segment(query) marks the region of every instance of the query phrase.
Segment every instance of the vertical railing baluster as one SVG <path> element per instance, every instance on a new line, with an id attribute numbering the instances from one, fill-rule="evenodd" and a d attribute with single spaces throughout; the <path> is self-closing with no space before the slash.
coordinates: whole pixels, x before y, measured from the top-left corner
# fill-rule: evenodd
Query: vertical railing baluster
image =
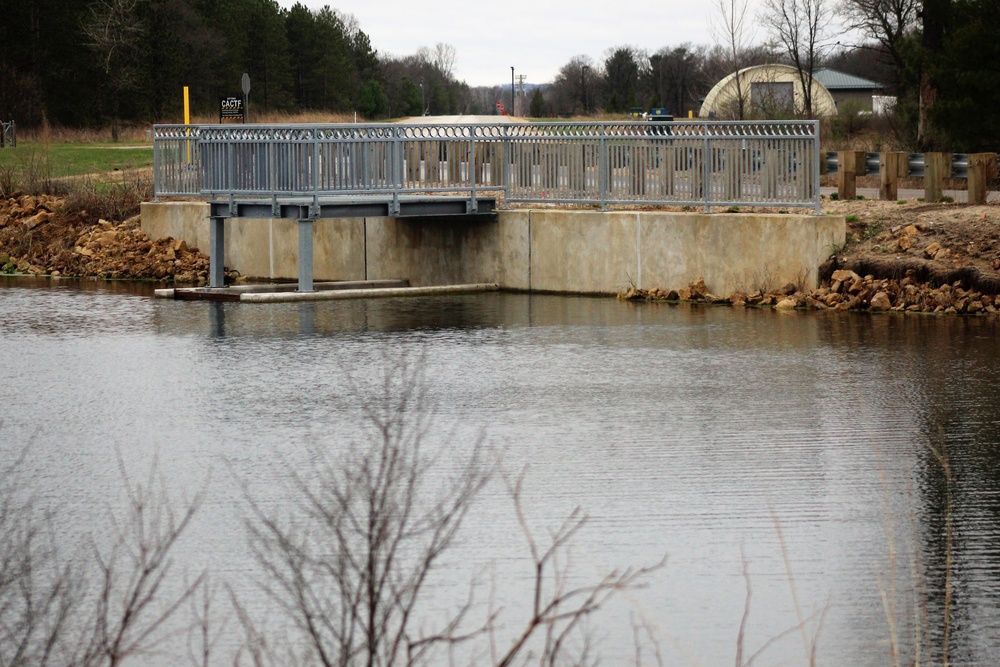
<path id="1" fill-rule="evenodd" d="M 704 199 L 705 214 L 710 212 L 711 190 L 711 163 L 710 148 L 709 127 L 706 123 L 703 127 L 702 156 L 701 154 L 702 176 L 702 192 Z"/>
<path id="2" fill-rule="evenodd" d="M 609 191 L 609 171 L 610 167 L 609 162 L 606 127 L 602 125 L 599 137 L 598 178 L 598 200 L 600 201 L 602 210 L 606 210 Z"/>

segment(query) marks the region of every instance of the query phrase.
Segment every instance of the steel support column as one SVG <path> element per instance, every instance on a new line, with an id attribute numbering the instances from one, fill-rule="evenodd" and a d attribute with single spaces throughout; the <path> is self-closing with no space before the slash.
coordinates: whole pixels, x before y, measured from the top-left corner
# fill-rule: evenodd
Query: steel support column
<path id="1" fill-rule="evenodd" d="M 314 221 L 310 219 L 300 219 L 298 226 L 298 292 L 313 292 L 313 229 Z"/>
<path id="2" fill-rule="evenodd" d="M 224 287 L 224 264 L 225 230 L 224 228 L 225 218 L 219 217 L 212 217 L 210 220 L 210 260 L 209 283 L 209 287 Z"/>

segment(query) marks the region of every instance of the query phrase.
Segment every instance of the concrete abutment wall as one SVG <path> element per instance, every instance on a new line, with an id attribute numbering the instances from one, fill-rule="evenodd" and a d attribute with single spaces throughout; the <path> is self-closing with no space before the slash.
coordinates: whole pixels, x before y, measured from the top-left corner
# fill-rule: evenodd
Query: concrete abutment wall
<path id="1" fill-rule="evenodd" d="M 353 280 L 408 279 L 413 286 L 494 282 L 507 289 L 575 293 L 614 294 L 634 285 L 641 288 L 677 288 L 703 278 L 711 291 L 718 294 L 780 287 L 792 281 L 804 289 L 816 287 L 818 267 L 845 241 L 846 225 L 843 217 L 790 214 L 721 213 L 717 214 L 656 211 L 593 211 L 549 210 L 501 210 L 498 222 L 451 222 L 436 220 L 373 218 L 317 220 L 314 227 L 314 280 Z M 297 278 L 297 223 L 293 220 L 232 219 L 225 222 L 225 265 L 251 278 Z M 208 204 L 197 202 L 155 202 L 142 205 L 142 228 L 151 238 L 174 237 L 206 252 L 209 246 Z"/>

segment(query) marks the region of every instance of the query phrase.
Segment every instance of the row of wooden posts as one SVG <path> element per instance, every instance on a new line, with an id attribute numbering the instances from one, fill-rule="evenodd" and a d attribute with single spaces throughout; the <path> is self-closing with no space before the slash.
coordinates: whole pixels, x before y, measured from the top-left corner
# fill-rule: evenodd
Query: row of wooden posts
<path id="1" fill-rule="evenodd" d="M 968 204 L 981 204 L 986 202 L 990 185 L 997 179 L 997 153 L 969 153 L 968 158 L 968 171 L 967 176 Z M 908 152 L 884 152 L 879 154 L 879 173 L 880 179 L 879 198 L 883 200 L 898 200 L 898 179 L 908 177 Z M 924 201 L 937 202 L 941 200 L 945 179 L 950 177 L 952 172 L 951 153 L 929 152 L 924 154 Z M 852 199 L 856 197 L 856 177 L 866 173 L 866 153 L 862 151 L 842 151 L 838 154 L 838 196 L 842 199 Z"/>

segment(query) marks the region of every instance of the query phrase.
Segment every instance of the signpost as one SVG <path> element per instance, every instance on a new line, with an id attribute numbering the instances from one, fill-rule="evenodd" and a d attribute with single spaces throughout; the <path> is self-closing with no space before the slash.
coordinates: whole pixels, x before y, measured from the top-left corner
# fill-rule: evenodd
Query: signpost
<path id="1" fill-rule="evenodd" d="M 248 119 L 249 101 L 249 94 L 251 87 L 250 77 L 249 77 L 248 73 L 243 73 L 241 80 L 241 87 L 243 94 L 243 122 L 246 123 Z"/>

